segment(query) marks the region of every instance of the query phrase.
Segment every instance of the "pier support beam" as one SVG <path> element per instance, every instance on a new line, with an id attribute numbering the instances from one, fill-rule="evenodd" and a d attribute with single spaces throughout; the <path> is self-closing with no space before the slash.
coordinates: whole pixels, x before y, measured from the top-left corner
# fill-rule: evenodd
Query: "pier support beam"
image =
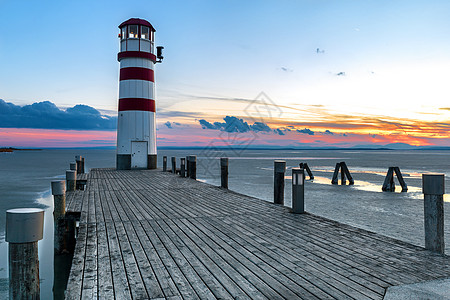
<path id="1" fill-rule="evenodd" d="M 64 179 L 61 181 L 52 181 L 51 186 L 52 194 L 54 198 L 54 209 L 53 213 L 54 221 L 54 254 L 61 254 L 66 251 L 66 246 L 65 237 L 66 233 L 65 210 L 65 199 L 66 201 L 65 192 L 66 188 Z"/>
<path id="2" fill-rule="evenodd" d="M 76 188 L 76 179 L 77 175 L 76 171 L 70 170 L 66 170 L 66 183 L 67 191 L 74 191 Z"/>
<path id="3" fill-rule="evenodd" d="M 185 176 L 186 167 L 185 158 L 180 158 L 180 176 L 184 178 Z"/>
<path id="4" fill-rule="evenodd" d="M 75 158 L 77 166 L 77 174 L 84 174 L 85 172 L 85 161 L 84 157 L 80 156 L 75 156 Z"/>
<path id="5" fill-rule="evenodd" d="M 167 156 L 163 156 L 163 172 L 166 172 L 167 170 Z"/>
<path id="6" fill-rule="evenodd" d="M 445 250 L 444 235 L 444 218 L 443 195 L 445 192 L 445 179 L 444 174 L 423 174 L 422 179 L 424 198 L 424 214 L 425 236 L 425 248 L 429 250 L 443 254 Z"/>
<path id="7" fill-rule="evenodd" d="M 229 159 L 227 158 L 220 158 L 221 176 L 221 187 L 227 189 L 228 189 L 228 165 Z"/>
<path id="8" fill-rule="evenodd" d="M 173 174 L 176 174 L 176 157 L 171 157 L 172 171 Z"/>
<path id="9" fill-rule="evenodd" d="M 196 155 L 192 155 L 188 157 L 190 158 L 189 159 L 188 164 L 189 165 L 188 170 L 189 174 L 189 178 L 197 180 L 196 179 L 196 163 L 197 157 Z"/>
<path id="10" fill-rule="evenodd" d="M 292 171 L 292 212 L 295 213 L 303 213 L 305 212 L 304 207 L 304 184 L 305 176 L 304 169 L 302 168 L 293 168 Z"/>
<path id="11" fill-rule="evenodd" d="M 274 203 L 276 204 L 280 204 L 284 205 L 284 191 L 285 181 L 284 176 L 285 178 L 286 161 L 280 160 L 275 160 L 274 163 Z"/>
<path id="12" fill-rule="evenodd" d="M 44 210 L 35 208 L 21 208 L 7 210 L 6 215 L 6 236 L 5 240 L 9 243 L 9 299 L 40 299 L 39 265 L 38 250 L 38 241 L 43 238 Z"/>

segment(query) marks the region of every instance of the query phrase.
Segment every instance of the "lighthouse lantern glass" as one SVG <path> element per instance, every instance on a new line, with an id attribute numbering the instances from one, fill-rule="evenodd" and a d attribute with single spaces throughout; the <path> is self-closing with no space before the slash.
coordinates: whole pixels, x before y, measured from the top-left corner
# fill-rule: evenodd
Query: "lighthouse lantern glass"
<path id="1" fill-rule="evenodd" d="M 141 39 L 145 39 L 149 40 L 150 38 L 150 32 L 149 27 L 145 26 L 141 26 Z"/>
<path id="2" fill-rule="evenodd" d="M 125 26 L 121 28 L 121 39 L 125 39 L 126 38 L 127 26 Z"/>
<path id="3" fill-rule="evenodd" d="M 138 38 L 138 25 L 130 25 L 128 26 L 129 38 Z"/>

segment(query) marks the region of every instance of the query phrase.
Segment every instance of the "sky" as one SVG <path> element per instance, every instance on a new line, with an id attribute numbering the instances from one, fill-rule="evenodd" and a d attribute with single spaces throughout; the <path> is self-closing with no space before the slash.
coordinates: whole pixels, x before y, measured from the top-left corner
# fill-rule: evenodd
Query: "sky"
<path id="1" fill-rule="evenodd" d="M 27 147 L 94 147 L 115 145 L 118 95 L 118 24 L 134 16 L 148 20 L 156 29 L 156 44 L 164 46 L 164 61 L 155 68 L 158 146 L 207 146 L 328 147 L 350 147 L 404 143 L 416 146 L 450 146 L 450 91 L 448 87 L 450 62 L 450 1 L 330 1 L 132 1 L 0 1 L 0 146 Z"/>

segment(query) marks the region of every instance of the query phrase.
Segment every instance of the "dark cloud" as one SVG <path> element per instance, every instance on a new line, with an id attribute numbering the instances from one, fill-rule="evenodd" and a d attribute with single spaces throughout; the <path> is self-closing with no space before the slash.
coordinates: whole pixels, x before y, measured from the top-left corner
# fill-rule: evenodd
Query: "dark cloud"
<path id="1" fill-rule="evenodd" d="M 27 128 L 77 130 L 115 130 L 117 127 L 117 117 L 113 116 L 102 115 L 99 111 L 92 107 L 85 105 L 77 105 L 66 110 L 61 110 L 53 103 L 49 101 L 34 103 L 30 105 L 18 106 L 12 103 L 8 103 L 0 98 L 0 128 Z"/>
<path id="2" fill-rule="evenodd" d="M 271 131 L 270 127 L 266 124 L 262 122 L 256 122 L 252 125 L 250 125 L 242 119 L 232 116 L 226 116 L 223 120 L 226 122 L 217 122 L 211 123 L 203 119 L 199 120 L 199 122 L 203 129 L 207 129 L 218 130 L 232 133 L 236 132 L 242 133 L 251 131 L 256 132 L 269 132 Z"/>
<path id="3" fill-rule="evenodd" d="M 303 129 L 297 129 L 297 132 L 310 135 L 314 135 L 314 132 L 312 130 L 305 128 Z"/>
<path id="4" fill-rule="evenodd" d="M 168 127 L 166 128 L 172 129 L 172 125 L 170 121 L 168 121 L 163 124 L 166 126 Z"/>
<path id="5" fill-rule="evenodd" d="M 275 133 L 279 135 L 285 135 L 285 133 L 282 129 L 278 128 L 274 130 Z"/>
<path id="6" fill-rule="evenodd" d="M 329 130 L 326 130 L 324 133 L 324 134 L 333 135 L 335 134 Z"/>

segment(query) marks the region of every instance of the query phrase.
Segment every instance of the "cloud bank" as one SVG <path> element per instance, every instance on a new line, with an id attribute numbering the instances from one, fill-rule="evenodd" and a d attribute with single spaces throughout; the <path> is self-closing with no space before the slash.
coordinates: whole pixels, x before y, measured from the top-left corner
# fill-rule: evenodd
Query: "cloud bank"
<path id="1" fill-rule="evenodd" d="M 61 110 L 53 103 L 49 101 L 39 102 L 23 106 L 19 106 L 12 103 L 8 103 L 0 98 L 0 128 L 25 128 L 48 129 L 77 130 L 115 130 L 117 127 L 117 117 L 102 115 L 99 111 L 92 107 L 85 105 L 77 105 L 66 110 Z"/>
<path id="2" fill-rule="evenodd" d="M 262 122 L 256 122 L 252 125 L 250 125 L 242 119 L 232 116 L 227 116 L 223 118 L 225 122 L 217 122 L 211 123 L 203 119 L 199 120 L 199 122 L 203 129 L 207 129 L 218 130 L 227 132 L 232 133 L 243 133 L 251 131 L 256 132 L 270 132 L 271 128 L 266 124 Z"/>

